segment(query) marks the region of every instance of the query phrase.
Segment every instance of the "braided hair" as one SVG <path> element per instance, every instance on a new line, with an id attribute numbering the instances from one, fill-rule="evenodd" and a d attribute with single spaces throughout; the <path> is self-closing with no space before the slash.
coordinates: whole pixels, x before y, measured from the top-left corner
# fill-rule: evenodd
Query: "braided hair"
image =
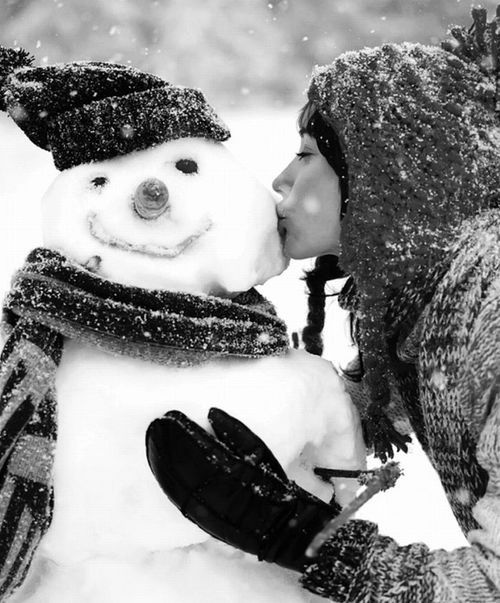
<path id="1" fill-rule="evenodd" d="M 327 294 L 325 294 L 325 288 L 326 282 L 330 280 L 345 277 L 344 273 L 340 268 L 338 264 L 338 257 L 334 255 L 326 255 L 316 258 L 314 268 L 306 272 L 304 277 L 308 290 L 308 306 L 307 323 L 302 332 L 302 338 L 307 352 L 320 356 L 323 351 L 323 342 L 321 333 L 324 327 L 325 317 L 325 305 Z"/>
<path id="2" fill-rule="evenodd" d="M 305 272 L 304 279 L 308 288 L 308 308 L 307 323 L 302 333 L 302 338 L 307 352 L 321 356 L 323 349 L 323 343 L 321 334 L 324 327 L 325 317 L 325 303 L 326 299 L 325 288 L 326 282 L 330 280 L 344 278 L 345 274 L 338 264 L 339 257 L 335 255 L 326 255 L 316 258 L 314 268 Z M 304 106 L 300 112 L 298 120 L 298 127 L 300 134 L 306 133 L 314 138 L 321 153 L 338 176 L 341 196 L 341 203 L 340 218 L 344 216 L 347 208 L 348 198 L 348 170 L 341 144 L 336 132 L 323 119 L 313 102 L 309 101 Z"/>

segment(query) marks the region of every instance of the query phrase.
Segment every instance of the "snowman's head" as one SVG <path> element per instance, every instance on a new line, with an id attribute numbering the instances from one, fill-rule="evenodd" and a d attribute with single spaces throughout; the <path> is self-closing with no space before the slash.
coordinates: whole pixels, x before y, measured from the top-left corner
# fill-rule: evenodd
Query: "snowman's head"
<path id="1" fill-rule="evenodd" d="M 0 47 L 0 111 L 5 109 L 34 144 L 51 151 L 56 167 L 62 172 L 43 199 L 44 243 L 112 281 L 139 287 L 228 295 L 246 290 L 283 270 L 286 264 L 278 235 L 274 199 L 231 156 L 222 143 L 230 137 L 230 132 L 208 103 L 200 90 L 178 86 L 129 66 L 100 62 L 77 62 L 36 67 L 33 58 L 23 50 Z"/>
<path id="2" fill-rule="evenodd" d="M 278 231 L 274 200 L 270 193 L 238 163 L 222 143 L 201 138 L 181 138 L 116 158 L 78 166 L 62 171 L 43 198 L 43 233 L 45 246 L 58 250 L 82 265 L 115 282 L 140 287 L 222 295 L 228 295 L 245 290 L 281 272 L 286 266 Z"/>

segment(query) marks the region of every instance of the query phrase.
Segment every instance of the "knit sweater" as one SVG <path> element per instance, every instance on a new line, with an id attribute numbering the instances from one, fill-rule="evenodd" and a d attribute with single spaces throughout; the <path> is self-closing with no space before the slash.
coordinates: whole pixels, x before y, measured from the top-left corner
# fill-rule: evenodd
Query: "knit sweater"
<path id="1" fill-rule="evenodd" d="M 451 250 L 452 259 L 449 268 L 437 285 L 432 297 L 409 335 L 395 342 L 392 369 L 396 389 L 403 407 L 415 433 L 438 474 L 454 514 L 471 545 L 451 551 L 431 550 L 421 542 L 401 547 L 391 538 L 379 534 L 376 525 L 368 521 L 350 520 L 321 549 L 314 563 L 305 571 L 302 581 L 306 588 L 333 601 L 352 602 L 400 602 L 486 603 L 500 600 L 500 251 L 500 210 L 491 210 L 463 224 L 462 233 Z"/>

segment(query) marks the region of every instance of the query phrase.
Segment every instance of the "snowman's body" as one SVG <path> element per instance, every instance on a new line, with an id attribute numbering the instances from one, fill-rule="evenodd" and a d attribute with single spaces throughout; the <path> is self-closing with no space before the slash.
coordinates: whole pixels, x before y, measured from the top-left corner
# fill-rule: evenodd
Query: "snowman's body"
<path id="1" fill-rule="evenodd" d="M 142 589 L 150 580 L 148 601 L 194 601 L 200 599 L 172 598 L 172 562 L 192 547 L 208 540 L 208 536 L 183 517 L 164 495 L 151 474 L 145 455 L 144 434 L 150 422 L 172 408 L 180 409 L 204 426 L 209 407 L 218 406 L 237 416 L 263 437 L 292 477 L 327 498 L 332 489 L 322 486 L 312 475 L 313 465 L 352 466 L 354 437 L 344 426 L 352 422 L 352 417 L 338 415 L 349 411 L 331 403 L 344 394 L 332 377 L 330 365 L 301 352 L 291 351 L 287 357 L 239 361 L 223 360 L 189 368 L 171 368 L 125 357 L 114 357 L 74 342 L 68 342 L 56 381 L 58 397 L 58 433 L 54 472 L 55 507 L 52 524 L 39 549 L 33 570 L 45 575 L 31 581 L 38 586 L 29 602 L 105 601 L 104 594 L 114 591 L 118 601 L 137 601 L 125 586 L 141 577 Z M 264 569 L 264 580 L 276 580 L 283 571 L 275 566 Z M 196 580 L 196 569 L 183 565 L 184 580 Z M 297 600 L 308 600 L 309 596 L 297 586 Z M 205 601 L 219 600 L 208 592 Z M 211 552 L 210 558 L 215 571 L 218 566 Z M 219 580 L 228 571 L 223 563 Z M 251 569 L 255 561 L 245 556 Z M 158 559 L 165 565 L 159 573 Z M 235 577 L 228 577 L 225 590 Z M 115 571 L 105 572 L 106 566 L 114 567 Z"/>
<path id="2" fill-rule="evenodd" d="M 74 340 L 66 342 L 56 381 L 57 405 L 57 440 L 53 475 L 55 499 L 53 520 L 36 553 L 27 580 L 12 600 L 16 602 L 43 603 L 158 602 L 187 603 L 203 601 L 309 601 L 313 598 L 299 587 L 296 576 L 216 543 L 179 513 L 164 495 L 150 471 L 145 454 L 145 432 L 151 421 L 172 409 L 179 409 L 204 426 L 209 407 L 221 407 L 240 419 L 263 438 L 291 476 L 308 489 L 328 498 L 332 491 L 313 477 L 313 465 L 349 468 L 362 466 L 364 453 L 357 417 L 331 365 L 302 351 L 289 351 L 286 355 L 255 360 L 224 358 L 192 366 L 167 366 L 125 356 L 117 357 Z M 202 294 L 243 290 L 284 269 L 272 202 L 238 167 L 232 181 L 225 149 L 206 141 L 182 140 L 120 160 L 76 167 L 50 190 L 44 202 L 46 244 L 99 271 L 103 277 L 134 286 L 178 289 Z M 77 195 L 71 208 L 68 189 L 102 176 L 112 183 L 115 175 L 122 178 L 119 187 L 133 190 L 145 175 L 175 164 L 188 153 L 202 169 L 213 161 L 216 179 L 197 189 L 196 177 L 191 174 L 165 176 L 172 206 L 163 222 L 139 220 L 129 209 L 132 197 L 107 196 L 106 190 Z M 253 206 L 233 209 L 236 182 L 243 198 L 254 199 Z M 338 491 L 342 503 L 353 491 Z M 159 254 L 161 250 L 175 249 L 177 255 Z M 210 575 L 210 584 L 200 583 L 200 576 Z M 195 188 L 196 204 L 185 182 Z M 219 199 L 209 188 L 219 186 Z M 201 224 L 211 224 L 204 232 Z"/>

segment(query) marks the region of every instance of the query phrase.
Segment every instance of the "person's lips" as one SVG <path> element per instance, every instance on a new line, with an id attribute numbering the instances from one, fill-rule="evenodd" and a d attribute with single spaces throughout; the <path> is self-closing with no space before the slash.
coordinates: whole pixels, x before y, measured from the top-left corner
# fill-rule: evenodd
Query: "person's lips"
<path id="1" fill-rule="evenodd" d="M 286 222 L 285 218 L 278 218 L 278 231 L 280 235 L 280 237 L 284 238 L 286 235 L 286 230 L 287 230 L 286 226 Z"/>

